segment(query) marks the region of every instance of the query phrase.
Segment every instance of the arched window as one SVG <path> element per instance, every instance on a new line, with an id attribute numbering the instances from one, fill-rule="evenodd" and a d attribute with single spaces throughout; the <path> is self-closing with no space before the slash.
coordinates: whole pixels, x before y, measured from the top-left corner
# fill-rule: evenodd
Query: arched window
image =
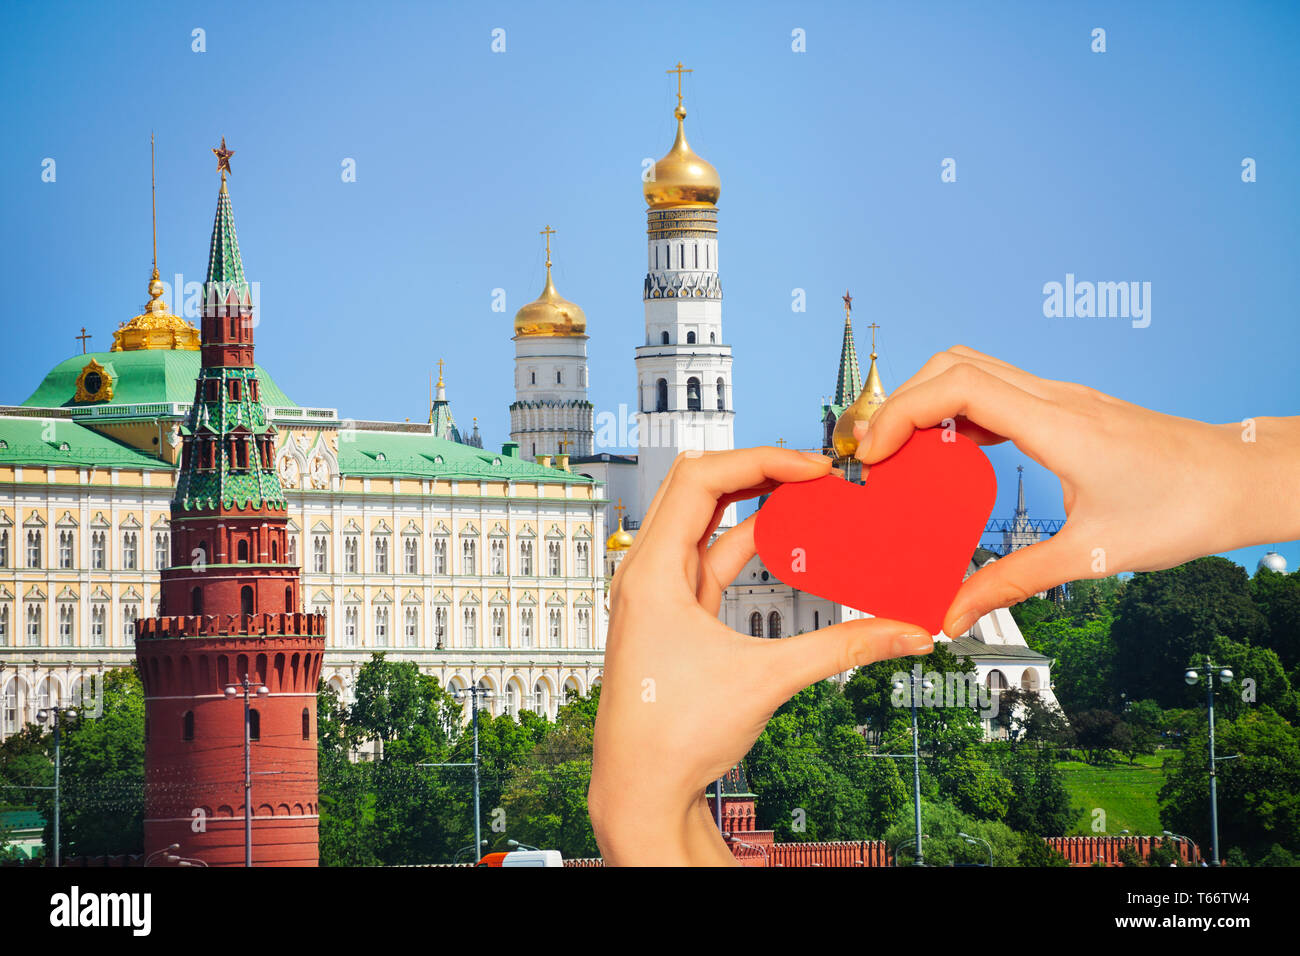
<path id="1" fill-rule="evenodd" d="M 661 344 L 669 344 L 670 340 L 669 332 L 665 330 L 662 332 L 661 339 Z"/>
<path id="2" fill-rule="evenodd" d="M 241 588 L 240 596 L 241 600 L 241 614 L 246 615 L 252 615 L 254 612 L 254 596 L 253 587 L 246 585 Z"/>
<path id="3" fill-rule="evenodd" d="M 273 538 L 270 544 L 270 555 L 272 563 L 279 563 L 278 541 Z"/>
<path id="4" fill-rule="evenodd" d="M 716 344 L 716 332 L 710 331 L 710 344 Z"/>
<path id="5" fill-rule="evenodd" d="M 404 540 L 404 573 L 409 574 L 418 574 L 418 556 L 419 540 L 413 535 L 408 535 Z"/>
<path id="6" fill-rule="evenodd" d="M 657 381 L 656 388 L 656 411 L 661 412 L 668 410 L 668 384 L 666 380 L 662 378 Z"/>
<path id="7" fill-rule="evenodd" d="M 1039 688 L 1039 681 L 1037 672 L 1031 668 L 1026 668 L 1022 674 L 1021 681 L 1022 690 L 1029 692 L 1037 692 Z"/>
<path id="8" fill-rule="evenodd" d="M 285 586 L 285 609 L 286 613 L 292 613 L 295 609 L 294 607 L 292 586 Z"/>
<path id="9" fill-rule="evenodd" d="M 256 709 L 250 709 L 248 720 L 249 720 L 249 740 L 260 740 L 260 712 Z"/>
<path id="10" fill-rule="evenodd" d="M 562 618 L 560 609 L 556 608 L 552 608 L 548 613 L 548 638 L 550 647 L 560 647 L 562 644 Z"/>
<path id="11" fill-rule="evenodd" d="M 725 383 L 724 378 L 719 377 L 716 382 L 716 409 L 723 412 L 726 408 Z"/>
<path id="12" fill-rule="evenodd" d="M 760 612 L 756 611 L 750 615 L 750 634 L 754 637 L 763 637 L 763 620 Z"/>
<path id="13" fill-rule="evenodd" d="M 301 713 L 301 735 L 303 740 L 311 740 L 310 712 L 308 708 L 304 707 Z"/>
<path id="14" fill-rule="evenodd" d="M 520 620 L 520 646 L 524 648 L 531 648 L 533 645 L 533 636 L 534 614 L 533 609 L 526 608 L 521 611 Z"/>
<path id="15" fill-rule="evenodd" d="M 247 540 L 242 540 L 238 542 L 237 549 L 237 560 L 242 563 L 248 562 L 249 558 L 249 546 Z"/>
<path id="16" fill-rule="evenodd" d="M 183 739 L 186 741 L 193 741 L 195 733 L 195 719 L 193 711 L 188 711 L 184 713 L 183 722 Z"/>
<path id="17" fill-rule="evenodd" d="M 203 593 L 201 587 L 194 587 L 191 591 L 191 613 L 194 615 L 201 615 L 203 612 Z"/>
<path id="18" fill-rule="evenodd" d="M 519 573 L 524 576 L 529 576 L 533 575 L 533 541 L 525 539 L 520 541 L 519 547 L 520 551 L 520 568 Z"/>
<path id="19" fill-rule="evenodd" d="M 1000 670 L 994 669 L 988 673 L 986 680 L 986 685 L 992 692 L 996 693 L 1004 689 L 1008 686 L 1005 676 Z"/>
<path id="20" fill-rule="evenodd" d="M 701 410 L 701 403 L 700 380 L 695 377 L 690 377 L 687 382 L 687 409 L 691 411 L 697 411 Z"/>
<path id="21" fill-rule="evenodd" d="M 696 340 L 696 333 L 693 331 L 688 331 L 687 336 L 687 344 L 695 344 Z"/>
<path id="22" fill-rule="evenodd" d="M 780 638 L 782 635 L 782 621 L 779 612 L 774 611 L 769 614 L 768 621 L 768 638 Z"/>

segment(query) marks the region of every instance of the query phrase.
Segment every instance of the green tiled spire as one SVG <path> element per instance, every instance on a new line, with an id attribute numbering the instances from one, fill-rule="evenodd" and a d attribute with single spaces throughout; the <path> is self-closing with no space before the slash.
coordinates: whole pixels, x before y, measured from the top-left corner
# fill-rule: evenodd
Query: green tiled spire
<path id="1" fill-rule="evenodd" d="M 223 175 L 219 196 L 218 205 L 211 238 L 209 263 L 205 284 L 205 301 L 213 301 L 208 294 L 209 287 L 214 283 L 220 283 L 219 289 L 224 293 L 238 289 L 242 300 L 248 290 L 237 239 L 232 208 L 225 180 Z M 224 302 L 225 293 L 219 299 Z"/>
<path id="2" fill-rule="evenodd" d="M 860 390 L 861 384 L 860 371 L 851 323 L 851 297 L 847 291 L 844 297 L 845 305 L 845 321 L 841 355 L 838 372 L 837 383 L 832 404 L 846 407 L 854 402 Z"/>
<path id="3" fill-rule="evenodd" d="M 203 361 L 194 386 L 194 400 L 182 432 L 184 447 L 173 503 L 173 512 L 199 510 L 286 509 L 285 494 L 272 464 L 263 458 L 273 456 L 275 430 L 267 415 L 255 365 L 217 363 L 230 360 L 222 350 L 223 344 L 247 345 L 251 353 L 251 326 L 204 319 Z M 205 291 L 208 305 L 228 305 L 232 292 L 239 292 L 240 315 L 251 315 L 251 305 L 235 232 L 232 209 L 223 173 L 212 237 Z"/>

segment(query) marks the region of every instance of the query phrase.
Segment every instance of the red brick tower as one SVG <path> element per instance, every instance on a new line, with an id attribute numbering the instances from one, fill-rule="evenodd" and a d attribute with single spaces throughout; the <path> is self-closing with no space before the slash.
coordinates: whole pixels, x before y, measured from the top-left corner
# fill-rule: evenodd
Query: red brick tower
<path id="1" fill-rule="evenodd" d="M 225 689 L 248 678 L 254 690 L 250 720 L 253 865 L 317 865 L 318 857 L 316 691 L 325 643 L 324 616 L 300 613 L 299 568 L 286 562 L 286 501 L 273 465 L 274 430 L 261 403 L 254 361 L 252 296 L 244 276 L 226 184 L 230 153 L 223 142 L 217 153 L 222 178 L 204 289 L 201 366 L 193 405 L 182 431 L 183 446 L 171 510 L 171 566 L 162 571 L 160 616 L 137 622 L 137 662 L 146 695 L 145 804 L 144 836 L 147 855 L 179 843 L 176 855 L 216 866 L 243 865 L 245 858 L 245 724 L 243 695 L 229 699 Z M 167 860 L 161 853 L 150 864 Z"/>

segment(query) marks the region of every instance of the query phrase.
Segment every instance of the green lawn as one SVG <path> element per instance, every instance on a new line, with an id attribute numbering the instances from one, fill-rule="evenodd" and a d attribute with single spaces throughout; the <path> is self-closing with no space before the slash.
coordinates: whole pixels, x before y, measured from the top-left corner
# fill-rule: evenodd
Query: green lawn
<path id="1" fill-rule="evenodd" d="M 1132 766 L 1126 762 L 1095 766 L 1076 761 L 1062 761 L 1056 765 L 1061 769 L 1074 806 L 1082 809 L 1069 835 L 1119 835 L 1123 829 L 1135 835 L 1157 835 L 1163 830 L 1159 816 L 1158 793 L 1166 778 L 1162 767 L 1167 751 L 1155 755 L 1138 757 Z M 1104 811 L 1104 829 L 1094 829 L 1094 812 L 1097 808 Z"/>

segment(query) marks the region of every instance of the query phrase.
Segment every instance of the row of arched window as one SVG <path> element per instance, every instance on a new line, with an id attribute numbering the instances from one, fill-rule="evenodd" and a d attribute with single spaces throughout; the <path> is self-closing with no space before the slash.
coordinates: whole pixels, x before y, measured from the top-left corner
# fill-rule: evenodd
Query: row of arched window
<path id="1" fill-rule="evenodd" d="M 750 616 L 750 635 L 756 637 L 778 638 L 782 637 L 782 618 L 779 612 L 771 611 L 767 618 L 767 633 L 764 635 L 764 618 L 760 612 L 754 611 Z"/>

